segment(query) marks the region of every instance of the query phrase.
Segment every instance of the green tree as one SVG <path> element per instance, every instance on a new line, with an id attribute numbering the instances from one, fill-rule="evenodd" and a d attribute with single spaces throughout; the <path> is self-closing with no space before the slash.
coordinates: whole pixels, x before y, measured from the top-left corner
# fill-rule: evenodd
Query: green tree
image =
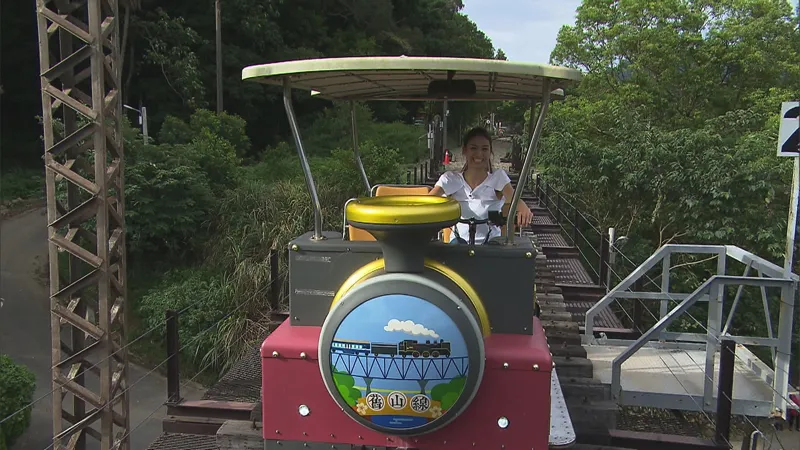
<path id="1" fill-rule="evenodd" d="M 703 243 L 734 244 L 777 262 L 782 260 L 790 175 L 788 162 L 775 157 L 779 104 L 800 96 L 800 74 L 796 62 L 800 56 L 800 39 L 796 17 L 788 3 L 780 0 L 684 0 L 607 2 L 600 0 L 584 0 L 578 11 L 576 25 L 561 28 L 551 61 L 585 70 L 584 82 L 551 110 L 539 162 L 548 179 L 579 198 L 585 212 L 598 219 L 600 228 L 612 226 L 631 239 L 624 252 L 638 263 L 664 243 Z M 749 296 L 741 305 L 745 319 L 734 323 L 734 330 L 765 332 L 760 320 L 760 301 Z M 697 265 L 686 275 L 672 278 L 677 287 L 691 290 L 708 277 L 709 268 Z M 702 322 L 705 312 L 692 313 Z"/>
<path id="2" fill-rule="evenodd" d="M 251 150 L 251 144 L 246 132 L 246 122 L 240 117 L 223 111 L 219 114 L 205 109 L 198 109 L 191 116 L 188 123 L 175 116 L 167 116 L 158 136 L 158 142 L 162 144 L 188 144 L 194 141 L 197 136 L 207 132 L 225 140 L 235 148 L 235 153 L 240 157 L 247 155 Z"/>
<path id="3" fill-rule="evenodd" d="M 440 402 L 443 411 L 449 410 L 453 406 L 460 396 L 463 391 L 467 377 L 457 377 L 446 383 L 438 384 L 431 389 L 431 399 Z"/>
<path id="4" fill-rule="evenodd" d="M 578 92 L 595 100 L 602 99 L 607 103 L 616 103 L 626 108 L 645 108 L 648 118 L 663 127 L 702 126 L 702 121 L 730 111 L 748 108 L 766 95 L 772 94 L 771 102 L 797 89 L 799 72 L 796 62 L 800 40 L 790 4 L 779 0 L 667 0 L 663 1 L 635 0 L 609 3 L 603 0 L 585 0 L 578 9 L 576 25 L 561 27 L 551 62 L 587 70 L 588 74 Z"/>
<path id="5" fill-rule="evenodd" d="M 356 406 L 358 399 L 362 397 L 361 391 L 355 388 L 354 387 L 355 382 L 353 377 L 344 372 L 337 370 L 333 365 L 331 369 L 333 373 L 333 378 L 338 391 L 346 403 L 351 406 Z"/>
<path id="6" fill-rule="evenodd" d="M 35 378 L 32 372 L 26 367 L 16 363 L 8 356 L 0 354 L 0 420 L 4 420 L 0 426 L 0 449 L 10 448 L 19 437 L 23 434 L 30 424 L 32 407 L 30 405 L 35 389 Z"/>

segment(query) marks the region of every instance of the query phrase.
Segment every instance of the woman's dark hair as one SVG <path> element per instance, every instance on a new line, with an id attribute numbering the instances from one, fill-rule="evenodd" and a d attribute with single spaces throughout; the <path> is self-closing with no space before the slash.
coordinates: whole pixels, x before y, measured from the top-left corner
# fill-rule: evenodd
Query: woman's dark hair
<path id="1" fill-rule="evenodd" d="M 485 128 L 481 127 L 474 127 L 467 132 L 464 136 L 462 146 L 466 147 L 471 140 L 476 137 L 482 137 L 486 138 L 489 142 L 490 150 L 490 159 L 488 162 L 489 169 L 489 173 L 493 173 L 493 167 L 491 161 L 491 156 L 493 153 L 492 138 L 490 134 Z M 462 173 L 466 172 L 467 166 L 466 160 L 462 169 Z"/>
<path id="2" fill-rule="evenodd" d="M 492 142 L 492 138 L 489 132 L 485 128 L 481 127 L 474 127 L 467 132 L 464 136 L 462 146 L 466 147 L 471 140 L 476 137 L 483 137 L 487 139 L 490 143 L 490 149 Z"/>

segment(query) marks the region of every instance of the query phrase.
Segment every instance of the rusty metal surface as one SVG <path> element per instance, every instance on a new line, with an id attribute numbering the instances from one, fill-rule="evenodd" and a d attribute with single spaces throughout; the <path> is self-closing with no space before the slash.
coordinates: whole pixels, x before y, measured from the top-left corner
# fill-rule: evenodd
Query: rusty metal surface
<path id="1" fill-rule="evenodd" d="M 234 364 L 230 371 L 223 376 L 219 381 L 204 394 L 203 399 L 208 400 L 233 401 L 255 403 L 259 401 L 261 396 L 260 392 L 261 386 L 261 360 L 259 348 L 256 348 L 241 360 Z"/>
<path id="2" fill-rule="evenodd" d="M 53 388 L 65 395 L 52 395 L 53 447 L 68 446 L 80 450 L 87 447 L 88 436 L 97 441 L 101 450 L 130 448 L 129 430 L 128 357 L 126 347 L 126 273 L 124 227 L 123 144 L 121 128 L 122 102 L 120 87 L 118 2 L 83 0 L 56 2 L 36 0 L 37 12 L 46 186 L 49 253 L 51 328 L 53 338 L 52 377 Z M 91 358 L 100 362 L 95 368 L 87 361 Z M 67 260 L 59 260 L 62 252 L 69 256 Z M 62 336 L 72 336 L 65 343 Z"/>
<path id="3" fill-rule="evenodd" d="M 622 329 L 626 328 L 617 315 L 609 308 L 604 308 L 595 319 L 595 326 L 601 328 Z M 572 320 L 579 323 L 581 326 L 585 321 L 585 314 L 594 304 L 594 302 L 584 301 L 566 301 L 567 310 L 572 314 Z"/>
<path id="4" fill-rule="evenodd" d="M 537 240 L 538 244 L 542 247 L 569 247 L 571 246 L 561 234 L 557 233 L 537 233 Z"/>
<path id="5" fill-rule="evenodd" d="M 584 284 L 591 285 L 595 284 L 593 280 L 577 258 L 548 258 L 548 266 L 555 276 L 556 283 L 571 284 Z"/>
<path id="6" fill-rule="evenodd" d="M 559 225 L 548 215 L 542 214 L 534 215 L 531 225 L 535 226 L 538 225 Z"/>
<path id="7" fill-rule="evenodd" d="M 150 446 L 147 450 L 218 450 L 218 446 L 216 440 L 216 436 L 212 435 L 201 435 L 178 433 L 164 433 L 155 441 Z"/>

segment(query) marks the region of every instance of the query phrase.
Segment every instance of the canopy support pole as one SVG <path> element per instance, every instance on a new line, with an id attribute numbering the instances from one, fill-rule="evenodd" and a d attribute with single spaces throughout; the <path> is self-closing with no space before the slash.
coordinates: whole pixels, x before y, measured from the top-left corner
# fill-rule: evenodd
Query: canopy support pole
<path id="1" fill-rule="evenodd" d="M 514 194 L 512 202 L 509 209 L 506 236 L 506 243 L 511 242 L 513 233 L 512 232 L 516 219 L 517 206 L 520 200 L 532 168 L 533 157 L 538 145 L 541 135 L 545 118 L 549 108 L 551 97 L 551 81 L 548 77 L 543 80 L 541 106 L 535 128 L 532 133 L 530 143 Z"/>
<path id="2" fill-rule="evenodd" d="M 435 167 L 439 167 L 439 164 L 443 161 L 444 153 L 447 148 L 448 144 L 448 113 L 449 107 L 448 100 L 446 97 L 443 102 L 443 124 L 442 145 L 440 154 L 434 155 L 434 158 L 438 160 L 434 161 Z"/>
<path id="3" fill-rule="evenodd" d="M 360 155 L 358 133 L 356 112 L 355 103 L 354 101 L 350 101 L 352 135 L 354 152 L 356 164 L 360 172 L 363 181 L 366 187 L 366 191 L 368 195 L 371 191 L 371 187 Z"/>
<path id="4" fill-rule="evenodd" d="M 304 150 L 295 113 L 292 102 L 291 81 L 289 77 L 284 77 L 283 82 L 283 101 L 293 138 L 299 157 L 307 186 L 311 196 L 314 213 L 314 231 L 313 240 L 323 240 L 322 229 L 322 216 L 321 205 L 308 160 Z"/>

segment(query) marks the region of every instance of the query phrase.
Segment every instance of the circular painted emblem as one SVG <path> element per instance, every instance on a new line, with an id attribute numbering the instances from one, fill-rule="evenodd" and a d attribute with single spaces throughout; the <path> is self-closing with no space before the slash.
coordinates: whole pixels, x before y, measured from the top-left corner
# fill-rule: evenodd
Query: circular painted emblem
<path id="1" fill-rule="evenodd" d="M 396 433 L 435 429 L 450 421 L 441 419 L 459 414 L 472 398 L 481 377 L 483 362 L 483 349 L 480 331 L 467 309 L 443 295 L 437 302 L 421 294 L 403 294 L 385 294 L 366 299 L 352 299 L 351 306 L 341 305 L 347 312 L 336 327 L 336 320 L 326 320 L 320 345 L 321 364 L 329 365 L 330 376 L 322 369 L 329 390 L 339 404 L 351 410 L 349 414 L 371 428 Z"/>

